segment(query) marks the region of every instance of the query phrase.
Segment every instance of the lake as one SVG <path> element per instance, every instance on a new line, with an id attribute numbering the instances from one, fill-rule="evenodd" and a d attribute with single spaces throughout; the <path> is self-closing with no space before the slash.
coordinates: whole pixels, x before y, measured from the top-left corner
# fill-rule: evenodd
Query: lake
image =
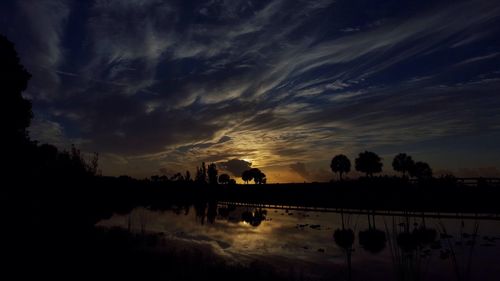
<path id="1" fill-rule="evenodd" d="M 172 206 L 165 210 L 154 210 L 146 208 L 136 208 L 130 214 L 122 215 L 115 214 L 111 218 L 98 222 L 97 227 L 109 229 L 118 227 L 137 234 L 156 234 L 160 241 L 152 246 L 158 251 L 200 250 L 228 263 L 247 264 L 257 261 L 271 266 L 292 279 L 323 280 L 498 280 L 500 269 L 498 265 L 500 232 L 500 224 L 496 215 L 418 213 L 392 212 L 371 212 L 356 210 L 322 210 L 289 208 L 267 208 L 252 206 L 242 206 L 236 203 L 211 203 L 180 206 Z"/>

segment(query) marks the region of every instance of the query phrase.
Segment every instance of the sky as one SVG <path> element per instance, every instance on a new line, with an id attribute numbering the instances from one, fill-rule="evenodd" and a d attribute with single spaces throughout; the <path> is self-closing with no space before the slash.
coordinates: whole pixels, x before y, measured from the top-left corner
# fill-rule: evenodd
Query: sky
<path id="1" fill-rule="evenodd" d="M 391 161 L 395 154 L 405 151 L 416 160 L 428 162 L 436 174 L 450 172 L 460 176 L 500 176 L 500 5 L 494 0 L 461 1 L 341 0 L 334 1 L 250 0 L 211 1 L 109 0 L 82 1 L 62 0 L 8 0 L 0 2 L 0 32 L 14 42 L 22 63 L 33 76 L 24 95 L 32 101 L 35 117 L 29 130 L 32 139 L 66 148 L 73 144 L 88 152 L 99 152 L 101 170 L 104 175 L 129 175 L 140 178 L 194 169 L 201 161 L 218 163 L 220 170 L 236 175 L 248 167 L 258 167 L 267 174 L 268 182 L 324 181 L 334 177 L 328 166 L 333 156 L 343 153 L 353 161 L 359 153 L 366 150 L 377 152 L 384 160 L 383 173 L 392 174 Z"/>

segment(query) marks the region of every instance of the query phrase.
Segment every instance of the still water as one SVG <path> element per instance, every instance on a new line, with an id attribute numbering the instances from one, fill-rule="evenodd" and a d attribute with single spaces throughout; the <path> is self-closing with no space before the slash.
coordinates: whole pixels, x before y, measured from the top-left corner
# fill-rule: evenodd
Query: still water
<path id="1" fill-rule="evenodd" d="M 203 249 L 230 263 L 246 264 L 256 260 L 269 264 L 283 272 L 298 279 L 361 280 L 500 280 L 500 223 L 495 216 L 484 216 L 469 214 L 378 213 L 347 210 L 340 212 L 309 211 L 277 208 L 262 208 L 250 206 L 239 206 L 230 203 L 208 204 L 203 203 L 192 206 L 176 207 L 161 211 L 144 208 L 136 208 L 128 215 L 113 215 L 110 219 L 99 222 L 97 226 L 106 228 L 119 227 L 135 233 L 153 233 L 158 235 L 163 243 L 155 247 L 170 250 L 174 247 Z"/>

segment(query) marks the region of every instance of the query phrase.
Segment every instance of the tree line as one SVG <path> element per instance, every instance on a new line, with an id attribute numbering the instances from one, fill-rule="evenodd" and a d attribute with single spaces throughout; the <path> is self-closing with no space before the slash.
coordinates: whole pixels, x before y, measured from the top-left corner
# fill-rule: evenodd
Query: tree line
<path id="1" fill-rule="evenodd" d="M 150 180 L 154 182 L 172 182 L 195 183 L 205 185 L 216 185 L 220 184 L 227 185 L 236 185 L 236 180 L 226 173 L 219 174 L 216 163 L 211 163 L 207 165 L 203 161 L 201 165 L 196 167 L 196 173 L 194 178 L 191 178 L 190 172 L 186 170 L 185 174 L 177 173 L 170 177 L 163 175 L 161 176 L 157 175 L 151 176 Z M 241 177 L 243 181 L 247 184 L 253 180 L 255 184 L 266 184 L 267 180 L 266 175 L 259 168 L 252 168 L 242 172 Z"/>
<path id="2" fill-rule="evenodd" d="M 394 171 L 400 172 L 403 178 L 411 177 L 421 180 L 432 178 L 432 170 L 428 163 L 420 161 L 415 162 L 412 157 L 404 153 L 399 153 L 393 158 L 392 165 Z M 365 173 L 367 177 L 373 177 L 373 174 L 382 172 L 383 163 L 381 158 L 376 153 L 369 151 L 364 151 L 359 154 L 355 161 L 355 170 L 362 173 Z M 330 167 L 333 173 L 338 174 L 339 180 L 342 180 L 343 175 L 349 173 L 351 170 L 351 162 L 348 157 L 342 154 L 334 156 L 331 162 Z"/>

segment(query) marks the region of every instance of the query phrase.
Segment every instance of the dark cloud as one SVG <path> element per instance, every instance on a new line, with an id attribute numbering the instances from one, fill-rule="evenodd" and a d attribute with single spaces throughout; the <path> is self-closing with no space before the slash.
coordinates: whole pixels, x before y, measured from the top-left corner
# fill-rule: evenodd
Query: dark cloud
<path id="1" fill-rule="evenodd" d="M 231 140 L 231 137 L 228 136 L 224 136 L 220 138 L 217 143 L 219 144 L 227 142 Z"/>
<path id="2" fill-rule="evenodd" d="M 251 168 L 252 163 L 248 162 L 244 160 L 236 159 L 232 159 L 224 162 L 218 162 L 217 164 L 220 169 L 230 172 L 233 176 L 237 177 L 241 177 L 242 172 Z"/>

